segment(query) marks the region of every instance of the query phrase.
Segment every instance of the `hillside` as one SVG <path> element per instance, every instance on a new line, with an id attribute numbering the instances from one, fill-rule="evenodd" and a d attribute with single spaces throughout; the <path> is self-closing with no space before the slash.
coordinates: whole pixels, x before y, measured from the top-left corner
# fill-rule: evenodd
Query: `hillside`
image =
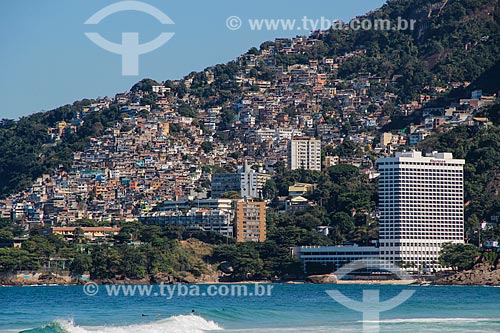
<path id="1" fill-rule="evenodd" d="M 500 186 L 500 127 L 499 116 L 500 104 L 497 103 L 485 110 L 484 114 L 494 121 L 496 126 L 481 129 L 472 127 L 458 127 L 448 132 L 431 136 L 419 144 L 418 148 L 426 152 L 439 151 L 447 151 L 452 152 L 456 158 L 461 158 L 467 161 L 465 166 L 464 183 L 466 207 L 465 211 L 466 221 L 466 230 L 474 244 L 478 244 L 477 233 L 480 221 L 488 221 L 489 217 L 497 215 L 500 211 L 500 194 L 498 190 Z M 499 230 L 489 231 L 497 234 Z"/>
<path id="2" fill-rule="evenodd" d="M 469 89 L 458 90 L 463 97 L 469 94 L 472 88 L 481 88 L 486 93 L 496 93 L 500 88 L 497 79 L 500 48 L 500 9 L 497 0 L 395 0 L 389 2 L 380 9 L 364 16 L 371 19 L 385 18 L 394 21 L 399 17 L 417 20 L 417 29 L 413 31 L 338 31 L 316 32 L 311 35 L 319 41 L 313 46 L 295 54 L 277 53 L 265 63 L 257 63 L 249 74 L 257 79 L 273 81 L 276 77 L 275 66 L 307 64 L 312 60 L 321 60 L 325 57 L 343 57 L 347 54 L 361 50 L 356 56 L 347 57 L 333 73 L 331 79 L 350 79 L 363 71 L 385 79 L 391 83 L 379 88 L 379 93 L 395 93 L 399 102 L 406 102 L 416 99 L 420 94 L 441 95 L 433 87 L 445 86 L 450 82 L 473 82 Z M 16 122 L 3 120 L 0 126 L 0 198 L 26 188 L 36 178 L 60 166 L 69 168 L 72 151 L 82 151 L 90 137 L 99 136 L 106 129 L 122 118 L 114 104 L 90 115 L 75 132 L 62 137 L 60 142 L 52 142 L 46 133 L 48 129 L 64 121 L 80 121 L 83 107 L 90 105 L 93 101 L 85 100 L 47 112 L 25 117 Z M 243 70 L 248 71 L 248 59 L 259 50 L 253 49 L 236 61 L 208 68 L 202 72 L 190 74 L 180 82 L 166 81 L 165 86 L 171 89 L 170 99 L 181 103 L 178 110 L 180 114 L 196 116 L 195 109 L 221 106 L 223 110 L 218 128 L 222 131 L 230 128 L 234 113 L 231 106 L 235 103 L 239 103 L 243 92 L 251 88 L 237 84 L 236 76 Z M 131 91 L 151 91 L 153 80 L 144 80 L 134 86 Z M 155 99 L 144 96 L 140 103 L 155 106 Z M 276 47 L 275 42 L 266 42 L 261 45 L 261 51 Z M 328 101 L 323 101 L 321 108 L 329 108 Z"/>
<path id="3" fill-rule="evenodd" d="M 366 53 L 346 60 L 339 70 L 339 78 L 351 78 L 361 72 L 368 72 L 395 81 L 394 90 L 404 102 L 411 100 L 423 92 L 429 93 L 429 87 L 444 85 L 450 82 L 471 82 L 482 77 L 475 87 L 480 85 L 487 93 L 497 93 L 499 86 L 490 84 L 495 78 L 493 69 L 497 63 L 500 49 L 500 9 L 497 0 L 438 1 L 434 0 L 391 0 L 379 10 L 362 17 L 372 19 L 388 19 L 396 23 L 398 16 L 408 20 L 414 19 L 417 23 L 415 31 L 361 31 L 331 31 L 317 37 L 325 43 L 305 56 L 279 57 L 279 63 L 289 64 L 300 62 L 304 63 L 317 56 L 339 56 L 358 50 L 366 50 Z M 490 82 L 483 86 L 482 82 Z"/>
<path id="4" fill-rule="evenodd" d="M 0 270 L 34 269 L 47 266 L 53 256 L 71 264 L 70 270 L 76 275 L 89 271 L 92 278 L 102 281 L 117 279 L 178 280 L 189 281 L 215 278 L 213 269 L 222 262 L 228 281 L 301 277 L 303 267 L 290 256 L 290 247 L 308 245 L 339 245 L 349 241 L 368 246 L 378 238 L 378 203 L 376 159 L 409 149 L 449 151 L 459 158 L 465 158 L 466 238 L 478 245 L 480 223 L 500 216 L 500 103 L 494 94 L 500 89 L 497 78 L 500 49 L 499 8 L 497 0 L 389 1 L 381 9 L 364 16 L 368 19 L 415 19 L 418 23 L 415 31 L 365 31 L 343 30 L 316 31 L 310 35 L 265 42 L 226 64 L 215 65 L 175 81 L 143 79 L 126 92 L 110 97 L 80 101 L 54 110 L 0 123 L 0 248 Z M 213 196 L 211 185 L 215 173 L 235 173 L 246 165 L 261 178 L 251 196 L 242 192 L 243 185 L 220 194 L 224 198 L 252 197 L 266 202 L 266 242 L 234 242 L 234 212 L 232 205 L 218 202 L 218 208 L 200 206 L 200 201 Z M 322 170 L 290 170 L 286 165 L 289 139 L 306 136 L 321 139 L 321 155 L 317 154 Z M 96 239 L 81 227 L 122 227 L 121 231 Z M 499 224 L 481 233 L 481 241 L 499 239 Z M 49 227 L 74 227 L 73 233 L 60 236 L 50 232 Z M 291 194 L 290 187 L 298 183 L 305 190 L 297 198 Z M 199 224 L 179 223 L 180 219 L 204 218 Z M 320 265 L 309 269 L 324 272 L 331 268 Z M 24 242 L 20 249 L 11 247 L 17 242 Z M 144 225 L 150 221 L 163 227 Z M 210 245 L 193 242 L 192 237 Z M 224 226 L 212 222 L 212 216 Z"/>
<path id="5" fill-rule="evenodd" d="M 51 174 L 55 168 L 69 169 L 71 165 L 74 151 L 82 151 L 88 143 L 90 138 L 102 135 L 104 130 L 122 119 L 115 104 L 98 112 L 93 112 L 83 121 L 83 112 L 84 106 L 92 105 L 92 100 L 83 100 L 72 105 L 68 105 L 43 113 L 39 113 L 24 117 L 17 121 L 3 119 L 0 123 L 0 176 L 0 198 L 25 189 L 32 184 L 33 180 L 45 173 Z M 56 127 L 58 123 L 69 123 L 75 126 L 75 131 L 62 133 L 60 140 L 56 141 L 49 135 L 49 128 Z"/>

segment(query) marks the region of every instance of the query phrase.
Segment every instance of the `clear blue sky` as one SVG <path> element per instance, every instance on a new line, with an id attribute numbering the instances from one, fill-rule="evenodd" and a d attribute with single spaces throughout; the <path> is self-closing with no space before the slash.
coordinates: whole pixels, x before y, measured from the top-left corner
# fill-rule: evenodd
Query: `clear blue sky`
<path id="1" fill-rule="evenodd" d="M 193 71 L 197 71 L 212 65 L 229 61 L 248 50 L 251 46 L 258 46 L 264 41 L 280 37 L 292 37 L 300 33 L 296 31 L 251 31 L 247 20 L 253 18 L 290 18 L 299 21 L 305 16 L 312 19 L 329 18 L 346 20 L 380 7 L 385 1 L 381 0 L 361 0 L 339 1 L 326 0 L 308 1 L 286 0 L 253 0 L 249 1 L 223 0 L 204 1 L 200 0 L 143 0 L 164 12 L 174 21 L 176 25 L 163 25 L 147 14 L 133 11 L 117 13 L 104 19 L 98 26 L 83 25 L 85 21 L 103 7 L 118 2 L 111 0 L 0 0 L 0 95 L 1 101 L 0 118 L 15 118 L 44 110 L 48 110 L 81 99 L 102 96 L 112 96 L 116 93 L 125 91 L 142 78 L 147 77 L 160 81 L 179 78 Z M 83 32 L 99 32 L 104 38 L 117 43 L 121 42 L 121 32 L 139 32 L 141 44 L 155 38 L 162 32 L 174 32 L 175 36 L 161 48 L 140 57 L 139 76 L 121 76 L 121 56 L 107 52 L 94 44 L 85 36 Z M 240 30 L 232 31 L 226 27 L 226 18 L 233 15 L 240 16 L 244 24 Z"/>

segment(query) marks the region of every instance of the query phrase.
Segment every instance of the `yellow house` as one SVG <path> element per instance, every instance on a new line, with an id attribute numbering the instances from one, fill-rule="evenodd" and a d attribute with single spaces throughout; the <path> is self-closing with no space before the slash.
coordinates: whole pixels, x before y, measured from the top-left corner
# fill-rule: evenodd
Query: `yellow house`
<path id="1" fill-rule="evenodd" d="M 302 183 L 296 183 L 288 188 L 289 196 L 295 197 L 297 196 L 301 196 L 306 194 L 311 193 L 314 191 L 315 186 L 314 184 Z"/>

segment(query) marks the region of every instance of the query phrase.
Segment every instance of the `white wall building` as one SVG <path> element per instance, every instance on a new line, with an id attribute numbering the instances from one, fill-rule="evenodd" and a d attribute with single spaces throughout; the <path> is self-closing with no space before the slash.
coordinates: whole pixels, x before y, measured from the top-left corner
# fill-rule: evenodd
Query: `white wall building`
<path id="1" fill-rule="evenodd" d="M 335 268 L 352 260 L 374 258 L 376 251 L 379 259 L 401 266 L 412 271 L 422 270 L 429 271 L 441 268 L 437 263 L 442 245 L 446 243 L 464 243 L 464 209 L 463 168 L 466 160 L 453 158 L 451 153 L 433 153 L 425 157 L 419 151 L 396 153 L 395 157 L 377 159 L 380 174 L 379 183 L 379 200 L 380 226 L 378 247 L 302 247 L 291 250 L 305 263 L 333 264 Z"/>
<path id="2" fill-rule="evenodd" d="M 240 178 L 240 182 L 241 186 L 240 191 L 242 198 L 262 198 L 262 191 L 268 179 L 270 179 L 270 175 L 262 172 L 263 170 L 256 171 L 245 161 L 243 167 L 239 170 Z"/>
<path id="3" fill-rule="evenodd" d="M 240 193 L 243 198 L 247 197 L 248 198 L 261 198 L 263 194 L 262 195 L 262 191 L 267 181 L 270 177 L 270 175 L 262 173 L 257 172 L 253 170 L 249 171 L 240 174 L 241 184 L 241 189 Z"/>
<path id="4" fill-rule="evenodd" d="M 339 246 L 310 246 L 296 247 L 292 249 L 292 255 L 299 256 L 304 266 L 304 271 L 307 271 L 307 265 L 311 263 L 323 264 L 324 265 L 331 268 L 332 271 L 336 271 L 343 266 L 353 261 L 360 260 L 368 260 L 373 259 L 374 266 L 378 264 L 379 252 L 378 248 L 373 246 L 359 246 L 355 245 Z"/>
<path id="5" fill-rule="evenodd" d="M 213 198 L 220 198 L 223 193 L 231 191 L 240 192 L 241 198 L 258 198 L 262 197 L 262 191 L 267 181 L 270 177 L 270 174 L 264 173 L 261 168 L 257 171 L 251 168 L 246 161 L 243 167 L 239 169 L 237 174 L 215 174 L 212 176 L 211 189 Z"/>
<path id="6" fill-rule="evenodd" d="M 188 211 L 172 210 L 150 213 L 140 216 L 138 220 L 146 225 L 167 226 L 182 226 L 188 230 L 199 230 L 217 232 L 229 237 L 233 237 L 233 210 L 199 208 L 193 207 Z"/>
<path id="7" fill-rule="evenodd" d="M 291 170 L 303 169 L 310 170 L 314 170 L 321 171 L 321 141 L 313 138 L 298 138 L 289 141 L 288 146 L 288 168 Z"/>
<path id="8" fill-rule="evenodd" d="M 459 159 L 454 159 L 451 153 L 434 153 L 426 157 L 422 156 L 421 152 L 410 152 L 396 153 L 396 157 L 388 158 L 382 158 L 377 161 L 380 174 L 379 185 L 380 236 L 380 258 L 395 263 L 409 263 L 416 268 L 425 267 L 435 267 L 441 247 L 444 243 L 464 243 L 464 210 L 463 167 L 466 161 Z"/>

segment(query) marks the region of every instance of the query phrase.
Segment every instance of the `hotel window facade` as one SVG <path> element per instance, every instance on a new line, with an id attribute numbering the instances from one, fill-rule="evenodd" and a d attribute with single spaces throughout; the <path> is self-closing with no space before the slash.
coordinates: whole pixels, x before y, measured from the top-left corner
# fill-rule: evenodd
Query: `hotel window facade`
<path id="1" fill-rule="evenodd" d="M 382 158 L 377 161 L 380 174 L 379 183 L 380 237 L 380 258 L 396 264 L 403 263 L 406 267 L 440 269 L 437 263 L 442 245 L 449 242 L 454 243 L 463 243 L 464 237 L 464 200 L 463 167 L 466 161 L 459 159 L 454 159 L 451 153 L 434 153 L 425 157 L 419 152 L 402 152 L 391 158 Z"/>

